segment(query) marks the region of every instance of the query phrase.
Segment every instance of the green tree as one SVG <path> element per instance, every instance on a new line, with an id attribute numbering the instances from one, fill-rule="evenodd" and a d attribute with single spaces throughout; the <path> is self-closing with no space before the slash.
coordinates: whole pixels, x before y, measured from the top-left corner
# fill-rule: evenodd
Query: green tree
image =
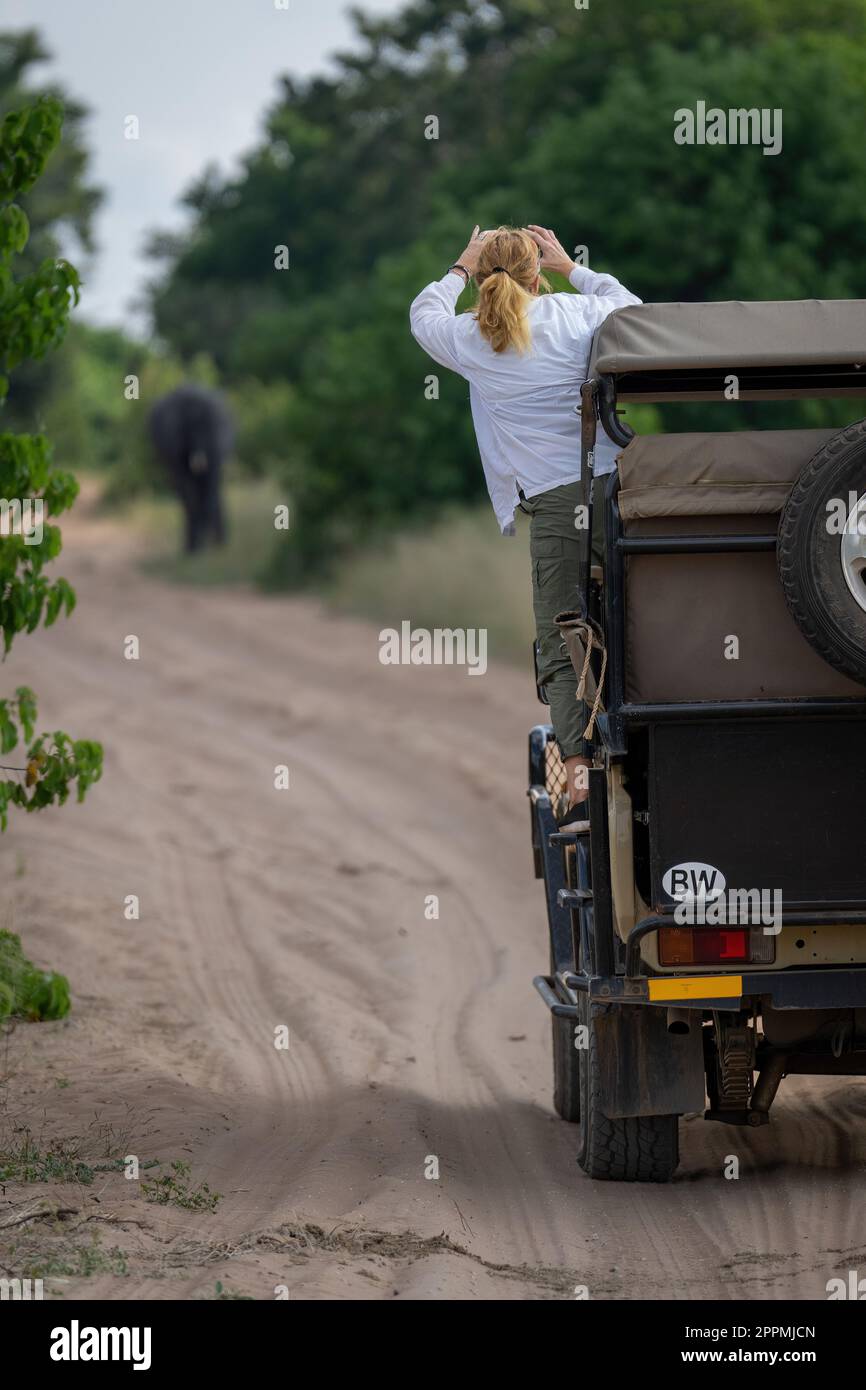
<path id="1" fill-rule="evenodd" d="M 12 263 L 27 245 L 29 228 L 26 214 L 15 200 L 35 184 L 60 136 L 63 108 L 53 98 L 43 98 L 30 107 L 6 115 L 0 130 L 0 403 L 8 390 L 8 374 L 28 358 L 39 358 L 61 340 L 71 307 L 78 299 L 78 277 L 71 264 L 51 257 L 18 279 L 13 274 Z M 79 488 L 73 476 L 52 466 L 49 442 L 42 436 L 4 432 L 0 434 L 0 620 L 4 655 L 18 634 L 53 624 L 61 612 L 70 613 L 76 598 L 65 578 L 48 581 L 43 568 L 61 552 L 61 531 L 51 520 L 72 505 Z M 23 744 L 25 748 L 24 780 L 6 778 L 0 782 L 0 829 L 6 829 L 9 804 L 31 811 L 66 801 L 74 784 L 79 802 L 102 771 L 102 748 L 92 740 L 72 740 L 61 731 L 35 737 L 37 710 L 33 691 L 20 686 L 13 697 L 0 700 L 0 753 L 4 758 Z"/>
<path id="2" fill-rule="evenodd" d="M 88 109 L 54 84 L 35 83 L 31 70 L 52 57 L 36 30 L 0 31 L 0 117 L 35 103 L 42 96 L 53 96 L 63 107 L 62 135 L 41 178 L 18 199 L 28 219 L 30 235 L 18 258 L 19 274 L 35 271 L 44 260 L 73 252 L 88 259 L 95 253 L 94 220 L 104 194 L 90 182 L 90 156 L 83 131 Z M 81 414 L 80 408 L 69 390 L 71 371 L 70 352 L 21 363 L 5 404 L 8 420 L 23 430 L 44 428 L 47 403 L 56 395 L 64 393 L 75 417 Z"/>
<path id="3" fill-rule="evenodd" d="M 589 248 L 592 266 L 611 270 L 645 300 L 866 296 L 866 150 L 855 114 L 866 108 L 866 0 L 828 0 L 819 10 L 790 0 L 693 0 L 605 0 L 582 11 L 541 0 L 413 0 L 394 17 L 370 18 L 357 13 L 354 50 L 338 56 L 335 73 L 302 83 L 287 80 L 266 118 L 263 139 L 227 179 L 208 169 L 186 198 L 194 223 L 190 236 L 154 239 L 160 265 L 151 300 L 159 333 L 185 358 L 207 344 L 231 389 L 255 378 L 271 388 L 268 436 L 283 435 L 281 469 L 295 503 L 291 545 L 281 542 L 275 569 L 293 581 L 381 527 L 484 492 L 461 381 L 434 367 L 409 339 L 406 313 L 412 296 L 459 251 L 473 223 L 540 221 Z M 675 146 L 674 112 L 701 99 L 709 105 L 784 109 L 783 153 L 767 158 L 758 147 Z M 774 408 L 793 424 L 836 422 L 838 406 L 819 402 Z M 699 414 L 704 428 L 734 428 L 734 413 L 722 406 Z M 660 409 L 668 428 L 697 427 L 687 407 Z M 290 247 L 291 269 L 275 272 L 273 252 L 280 243 Z M 423 383 L 431 371 L 440 377 L 439 400 L 427 400 Z M 758 423 L 758 406 L 746 405 L 738 422 Z M 247 446 L 274 458 L 252 429 Z M 439 121 L 438 139 L 424 138 L 429 115 Z"/>

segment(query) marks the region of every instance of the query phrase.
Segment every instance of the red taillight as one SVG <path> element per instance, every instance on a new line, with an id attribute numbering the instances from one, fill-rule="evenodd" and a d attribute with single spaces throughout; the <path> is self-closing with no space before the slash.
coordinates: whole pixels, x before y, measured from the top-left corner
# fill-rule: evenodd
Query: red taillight
<path id="1" fill-rule="evenodd" d="M 697 963 L 718 962 L 746 962 L 748 958 L 748 931 L 741 929 L 713 929 L 696 931 L 696 959 Z"/>
<path id="2" fill-rule="evenodd" d="M 736 963 L 747 963 L 750 959 L 750 931 L 737 928 L 664 928 L 659 931 L 659 958 L 662 965 L 678 965 Z"/>

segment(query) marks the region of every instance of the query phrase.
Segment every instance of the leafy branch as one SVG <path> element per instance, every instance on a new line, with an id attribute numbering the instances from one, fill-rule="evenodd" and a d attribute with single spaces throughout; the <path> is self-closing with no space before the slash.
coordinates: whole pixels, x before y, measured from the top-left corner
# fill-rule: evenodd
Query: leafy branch
<path id="1" fill-rule="evenodd" d="M 16 280 L 12 263 L 27 245 L 30 232 L 27 216 L 14 200 L 34 185 L 60 138 L 64 109 L 54 97 L 43 97 L 24 110 L 10 112 L 0 124 L 0 406 L 8 393 L 9 373 L 24 360 L 40 357 L 60 343 L 80 291 L 77 271 L 64 260 L 48 258 L 32 273 Z M 53 466 L 49 442 L 41 435 L 21 435 L 0 432 L 0 629 L 4 657 L 18 634 L 51 626 L 61 614 L 70 615 L 76 603 L 73 587 L 62 576 L 50 581 L 42 570 L 61 553 L 61 532 L 54 519 L 72 505 L 79 491 L 74 475 Z M 66 801 L 74 785 L 79 803 L 102 772 L 102 747 L 93 740 L 75 740 L 60 730 L 34 738 L 37 715 L 36 697 L 28 687 L 19 687 L 13 699 L 0 699 L 0 755 L 6 756 L 23 743 L 26 763 L 16 780 L 0 779 L 0 832 L 8 827 L 8 807 L 15 805 L 29 812 Z M 17 770 L 4 763 L 2 772 Z"/>
<path id="2" fill-rule="evenodd" d="M 0 756 L 10 755 L 22 742 L 26 744 L 26 766 L 15 768 L 4 766 L 3 770 L 20 772 L 24 781 L 0 780 L 0 830 L 7 829 L 9 805 L 16 805 L 29 812 L 67 801 L 74 783 L 78 802 L 83 801 L 87 790 L 102 774 L 102 749 L 98 743 L 88 740 L 72 740 L 64 732 L 45 733 L 33 739 L 37 711 L 35 696 L 31 689 L 22 686 L 17 689 L 14 699 L 0 699 Z"/>

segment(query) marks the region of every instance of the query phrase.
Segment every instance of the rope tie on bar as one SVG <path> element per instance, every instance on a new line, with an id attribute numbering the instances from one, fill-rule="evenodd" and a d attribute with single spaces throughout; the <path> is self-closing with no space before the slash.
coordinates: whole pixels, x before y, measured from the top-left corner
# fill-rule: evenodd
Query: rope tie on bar
<path id="1" fill-rule="evenodd" d="M 579 613 L 566 612 L 556 616 L 554 620 L 559 628 L 578 678 L 576 699 L 591 705 L 590 717 L 581 738 L 592 740 L 598 714 L 602 709 L 602 694 L 607 664 L 607 653 L 603 634 L 596 624 Z M 591 668 L 592 650 L 600 652 L 601 658 L 598 683 L 594 678 Z"/>
<path id="2" fill-rule="evenodd" d="M 590 717 L 582 736 L 586 740 L 592 739 L 597 716 L 601 707 L 601 697 L 607 665 L 607 653 L 604 641 L 587 622 L 584 626 L 585 633 L 588 640 L 584 640 L 585 654 L 582 670 L 579 676 L 576 697 L 579 701 L 583 701 L 592 653 L 595 647 L 601 654 L 601 665 Z"/>

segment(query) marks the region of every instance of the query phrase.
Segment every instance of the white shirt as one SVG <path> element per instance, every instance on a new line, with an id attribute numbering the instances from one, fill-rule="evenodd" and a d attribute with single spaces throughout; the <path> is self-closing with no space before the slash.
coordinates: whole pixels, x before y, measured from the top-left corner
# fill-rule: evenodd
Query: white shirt
<path id="1" fill-rule="evenodd" d="M 510 530 L 520 488 L 527 498 L 580 479 L 580 417 L 577 413 L 594 331 L 615 308 L 642 303 L 611 275 L 599 274 L 577 265 L 568 280 L 582 294 L 556 293 L 535 296 L 528 308 L 533 347 L 525 355 L 512 348 L 497 354 L 481 334 L 473 313 L 454 314 L 465 279 L 455 271 L 425 287 L 410 306 L 412 335 L 434 360 L 465 377 L 469 383 L 473 421 L 489 494 L 502 531 Z M 612 472 L 619 449 L 599 426 L 595 458 L 595 474 Z"/>

